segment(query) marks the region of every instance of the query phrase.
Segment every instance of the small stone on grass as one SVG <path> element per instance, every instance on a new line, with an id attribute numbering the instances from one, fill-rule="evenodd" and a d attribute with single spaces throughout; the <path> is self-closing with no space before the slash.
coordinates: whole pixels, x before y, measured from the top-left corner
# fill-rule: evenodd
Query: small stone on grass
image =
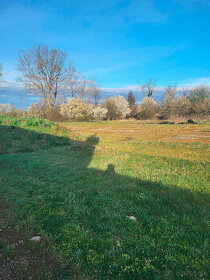
<path id="1" fill-rule="evenodd" d="M 137 221 L 136 217 L 132 216 L 126 216 L 127 218 L 133 221 Z"/>
<path id="2" fill-rule="evenodd" d="M 40 236 L 36 236 L 31 238 L 28 240 L 35 241 L 40 241 L 41 239 L 41 237 Z"/>

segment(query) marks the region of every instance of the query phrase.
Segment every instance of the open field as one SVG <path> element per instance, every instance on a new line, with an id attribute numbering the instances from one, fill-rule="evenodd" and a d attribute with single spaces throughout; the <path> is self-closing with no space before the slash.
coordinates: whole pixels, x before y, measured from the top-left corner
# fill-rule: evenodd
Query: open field
<path id="1" fill-rule="evenodd" d="M 0 117 L 0 207 L 1 211 L 0 224 L 0 279 L 58 279 L 209 279 L 209 193 L 209 159 L 210 127 L 209 123 L 176 125 L 158 124 L 133 120 L 85 123 L 62 123 L 56 124 L 43 120 L 6 118 Z M 41 236 L 41 242 L 29 241 L 32 236 Z M 127 216 L 134 216 L 137 220 L 130 220 Z"/>

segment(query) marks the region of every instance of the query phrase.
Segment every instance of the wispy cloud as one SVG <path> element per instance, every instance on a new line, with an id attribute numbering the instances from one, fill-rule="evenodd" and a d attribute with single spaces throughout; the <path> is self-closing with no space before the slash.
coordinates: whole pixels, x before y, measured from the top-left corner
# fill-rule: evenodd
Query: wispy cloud
<path id="1" fill-rule="evenodd" d="M 96 75 L 105 73 L 109 73 L 117 70 L 126 68 L 135 64 L 134 62 L 126 62 L 128 63 L 124 63 L 110 66 L 111 67 L 103 67 L 92 70 L 84 73 L 86 77 L 87 76 Z"/>
<path id="2" fill-rule="evenodd" d="M 23 90 L 23 86 L 21 85 L 22 84 L 15 81 L 5 80 L 4 79 L 0 86 L 0 90 L 5 89 L 10 90 L 8 91 L 12 91 L 14 88 L 17 92 L 17 90 Z"/>
<path id="3" fill-rule="evenodd" d="M 16 106 L 18 108 L 26 109 L 32 102 L 35 102 L 39 99 L 35 96 L 27 94 L 25 90 L 21 85 L 20 83 L 13 81 L 4 81 L 4 82 L 0 84 L 0 103 L 9 103 Z"/>
<path id="4" fill-rule="evenodd" d="M 6 81 L 1 84 L 0 91 L 0 103 L 10 103 L 17 106 L 18 108 L 22 108 L 26 109 L 32 102 L 36 102 L 38 99 L 38 97 L 31 94 L 28 94 L 20 84 L 20 83 L 13 81 Z M 120 95 L 126 97 L 129 91 L 132 90 L 132 91 L 136 97 L 137 101 L 140 101 L 143 96 L 141 89 L 141 84 L 130 84 L 132 85 L 127 85 L 123 87 L 101 87 L 100 90 L 101 102 L 106 98 L 110 96 Z M 197 87 L 195 86 L 203 85 L 210 86 L 210 77 L 198 77 L 200 78 L 190 79 L 186 80 L 177 84 L 177 90 L 180 92 L 188 88 Z M 156 86 L 154 90 L 154 99 L 159 100 L 164 96 L 165 88 L 164 86 Z"/>
<path id="5" fill-rule="evenodd" d="M 182 87 L 191 87 L 203 85 L 210 86 L 210 77 L 199 77 L 201 78 L 189 79 L 185 80 L 182 84 L 181 82 L 179 86 Z"/>

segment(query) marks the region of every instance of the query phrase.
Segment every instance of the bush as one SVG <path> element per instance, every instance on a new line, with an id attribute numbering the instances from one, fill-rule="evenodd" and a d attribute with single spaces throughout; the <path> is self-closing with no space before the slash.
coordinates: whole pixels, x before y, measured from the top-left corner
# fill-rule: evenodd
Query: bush
<path id="1" fill-rule="evenodd" d="M 184 95 L 179 97 L 178 97 L 174 102 L 171 114 L 172 115 L 186 116 L 190 114 L 191 109 L 191 105 L 189 100 L 186 95 Z"/>
<path id="2" fill-rule="evenodd" d="M 144 97 L 141 102 L 138 106 L 137 109 L 137 118 L 140 119 L 152 119 L 157 115 L 158 109 L 159 108 L 157 102 L 155 102 L 153 98 L 149 97 Z"/>
<path id="3" fill-rule="evenodd" d="M 131 107 L 130 108 L 131 112 L 130 113 L 130 117 L 133 118 L 137 118 L 137 106 L 136 105 Z"/>
<path id="4" fill-rule="evenodd" d="M 30 127 L 38 127 L 39 125 L 39 123 L 36 117 L 29 117 L 31 118 L 27 118 L 25 122 L 25 126 Z"/>
<path id="5" fill-rule="evenodd" d="M 208 115 L 210 112 L 210 91 L 208 87 L 198 87 L 189 91 L 183 95 L 179 97 L 176 96 L 176 92 L 175 88 L 169 87 L 168 87 L 166 91 L 164 99 L 161 108 L 161 116 L 166 119 L 176 115 L 181 116 L 200 115 L 198 116 L 204 115 Z"/>
<path id="6" fill-rule="evenodd" d="M 166 90 L 163 102 L 162 101 L 161 112 L 161 118 L 166 119 L 170 118 L 171 115 L 174 114 L 175 109 L 176 95 L 176 89 L 174 87 L 170 86 L 166 89 Z"/>
<path id="7" fill-rule="evenodd" d="M 28 108 L 27 111 L 27 115 L 39 118 L 45 118 L 54 121 L 62 121 L 63 119 L 61 115 L 60 114 L 59 108 L 51 107 L 53 108 L 48 108 L 47 104 L 46 103 L 42 98 L 40 101 L 36 103 L 32 103 Z"/>
<path id="8" fill-rule="evenodd" d="M 7 103 L 4 103 L 0 104 L 0 114 L 3 115 L 9 115 L 13 113 L 16 109 L 15 110 L 15 106 L 10 105 L 12 104 Z"/>
<path id="9" fill-rule="evenodd" d="M 106 116 L 107 111 L 106 109 L 99 106 L 94 107 L 94 106 L 86 102 L 82 102 L 77 96 L 76 98 L 72 98 L 68 99 L 67 103 L 64 103 L 60 105 L 60 114 L 66 119 L 77 121 L 90 121 L 94 119 L 101 120 L 99 119 L 104 119 Z"/>
<path id="10" fill-rule="evenodd" d="M 45 101 L 43 100 L 38 101 L 40 102 L 35 103 L 35 102 L 30 105 L 27 110 L 27 115 L 29 116 L 33 116 L 39 118 L 45 118 L 46 116 L 47 107 Z"/>
<path id="11" fill-rule="evenodd" d="M 92 113 L 93 119 L 100 120 L 102 120 L 106 118 L 107 113 L 107 109 L 105 108 L 99 107 L 101 106 L 97 106 L 92 108 Z"/>
<path id="12" fill-rule="evenodd" d="M 210 88 L 202 86 L 203 87 L 198 87 L 193 89 L 188 93 L 187 97 L 190 103 L 190 113 L 195 114 L 204 115 L 208 115 L 210 112 Z"/>
<path id="13" fill-rule="evenodd" d="M 117 96 L 113 97 L 110 97 L 103 102 L 102 107 L 106 109 L 107 111 L 106 117 L 109 119 L 113 120 L 114 119 L 122 119 L 126 117 L 126 116 L 130 114 L 130 110 L 128 101 L 124 98 L 121 96 Z"/>
<path id="14" fill-rule="evenodd" d="M 92 119 L 92 107 L 90 104 L 83 102 L 82 103 L 78 97 L 74 98 L 75 97 L 68 99 L 67 103 L 62 103 L 60 106 L 60 114 L 65 118 L 70 120 L 79 121 L 88 121 Z"/>

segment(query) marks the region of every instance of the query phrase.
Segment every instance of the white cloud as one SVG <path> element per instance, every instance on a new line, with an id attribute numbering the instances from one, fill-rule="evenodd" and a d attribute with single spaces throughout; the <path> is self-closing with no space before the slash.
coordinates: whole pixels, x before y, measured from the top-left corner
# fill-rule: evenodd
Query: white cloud
<path id="1" fill-rule="evenodd" d="M 32 102 L 38 101 L 38 97 L 31 94 L 27 94 L 23 87 L 22 87 L 20 83 L 13 81 L 4 81 L 0 86 L 0 96 L 4 102 L 9 102 L 10 104 L 12 99 L 15 105 L 17 98 L 26 101 L 28 107 Z M 106 97 L 120 95 L 126 97 L 129 91 L 132 90 L 132 91 L 139 102 L 143 96 L 143 94 L 141 90 L 141 86 L 137 84 L 129 85 L 122 87 L 108 88 L 104 87 L 100 88 L 101 103 Z M 201 77 L 199 78 L 186 80 L 177 84 L 177 91 L 181 93 L 184 89 L 190 88 L 201 85 L 205 85 L 210 86 L 210 77 Z M 165 88 L 164 86 L 156 86 L 154 92 L 154 99 L 161 100 L 164 94 Z M 23 105 L 18 106 L 23 108 Z"/>
<path id="2" fill-rule="evenodd" d="M 192 87 L 202 85 L 210 86 L 210 77 L 199 77 L 201 78 L 189 79 L 185 80 L 184 82 L 179 85 L 179 87 Z"/>
<path id="3" fill-rule="evenodd" d="M 11 90 L 13 89 L 17 91 L 18 90 L 23 90 L 23 86 L 21 85 L 22 84 L 15 81 L 14 81 L 6 80 L 8 81 L 3 80 L 3 81 L 0 85 L 0 89 L 6 89 Z"/>
<path id="4" fill-rule="evenodd" d="M 130 66 L 136 64 L 132 62 L 128 62 L 128 63 L 117 64 L 109 67 L 105 67 L 99 68 L 89 71 L 85 72 L 85 76 L 89 76 L 103 73 L 107 73 L 115 71 L 121 69 L 126 68 Z"/>

